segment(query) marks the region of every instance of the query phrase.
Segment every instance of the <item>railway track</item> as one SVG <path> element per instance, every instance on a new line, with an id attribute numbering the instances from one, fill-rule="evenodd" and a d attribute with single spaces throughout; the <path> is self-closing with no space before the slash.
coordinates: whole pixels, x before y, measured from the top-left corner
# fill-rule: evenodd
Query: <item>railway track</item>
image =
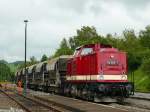
<path id="1" fill-rule="evenodd" d="M 97 105 L 93 104 L 89 102 L 78 100 L 74 100 L 74 99 L 61 96 L 56 95 L 48 94 L 42 98 L 37 96 L 37 97 L 33 94 L 31 94 L 28 90 L 27 92 L 27 96 L 24 96 L 15 92 L 11 90 L 0 90 L 2 94 L 3 93 L 4 94 L 19 105 L 21 108 L 22 109 L 27 112 L 128 112 L 125 110 L 120 109 L 109 107 L 111 106 Z M 40 95 L 38 96 L 43 96 L 41 95 Z M 52 101 L 51 99 L 52 97 Z"/>
<path id="2" fill-rule="evenodd" d="M 144 93 L 136 92 L 134 96 L 130 97 L 131 99 L 135 99 L 144 100 L 150 101 L 150 93 Z"/>
<path id="3" fill-rule="evenodd" d="M 118 108 L 120 108 L 132 111 L 133 112 L 150 112 L 150 99 L 149 98 L 135 97 L 129 97 L 131 98 L 127 98 L 125 102 L 121 104 L 119 103 L 112 103 L 108 104 L 108 105 Z"/>
<path id="4" fill-rule="evenodd" d="M 40 99 L 38 100 L 50 103 L 53 103 L 55 105 L 59 105 L 59 107 L 67 108 L 67 110 L 70 110 L 72 112 L 131 112 L 126 110 L 126 109 L 117 108 L 110 106 L 102 104 L 95 103 L 91 102 L 78 99 L 76 99 L 68 97 L 57 95 L 51 94 L 47 94 L 42 92 L 32 91 L 31 89 L 30 94 L 32 94 L 36 99 Z"/>
<path id="5" fill-rule="evenodd" d="M 0 112 L 6 111 L 10 111 L 8 112 L 13 111 L 18 111 L 23 112 L 22 107 L 21 109 L 20 105 L 17 104 L 14 100 L 10 99 L 7 95 L 0 91 Z"/>
<path id="6" fill-rule="evenodd" d="M 101 103 L 92 103 L 96 105 L 100 105 L 102 104 L 108 106 L 112 106 L 112 107 L 126 110 L 130 112 L 150 112 L 150 103 L 149 99 L 143 98 L 144 99 L 140 98 L 136 98 L 138 99 L 134 98 L 133 99 L 131 98 L 127 98 L 129 99 L 125 100 L 125 102 L 120 104 L 121 103 L 103 103 L 105 104 Z M 48 97 L 51 96 L 53 95 L 48 95 L 46 96 L 47 98 L 48 99 L 44 98 L 44 94 L 42 98 L 42 96 L 36 96 L 39 94 L 35 95 L 35 98 L 46 101 L 47 102 L 52 102 L 50 101 L 54 98 L 51 97 L 49 101 Z M 34 96 L 34 91 L 33 94 Z M 74 99 L 77 100 L 79 99 Z M 93 102 L 88 102 L 91 103 Z M 73 99 L 72 97 L 71 99 Z M 113 109 L 112 110 L 113 112 Z"/>
<path id="7" fill-rule="evenodd" d="M 138 97 L 129 97 L 132 99 L 143 100 L 150 101 L 150 98 L 146 98 Z"/>
<path id="8" fill-rule="evenodd" d="M 27 97 L 23 96 L 24 95 L 17 94 L 11 91 L 1 91 L 3 92 L 23 108 L 25 111 L 30 112 L 68 112 L 85 112 L 86 109 L 88 112 L 92 112 L 90 110 L 94 108 L 96 110 L 93 112 L 99 112 L 99 107 L 101 111 L 102 112 L 106 112 L 107 109 L 108 111 L 109 112 L 127 112 L 125 111 L 134 112 L 150 112 L 150 101 L 146 99 L 146 100 L 139 98 L 129 98 L 129 101 L 126 102 L 128 103 L 122 104 L 113 103 L 109 104 L 103 104 L 107 106 L 106 107 L 98 103 L 95 103 L 78 100 L 71 98 L 66 98 L 66 97 L 54 95 L 46 93 L 40 92 L 35 92 L 30 90 Z M 56 96 L 56 100 L 55 97 L 55 96 Z M 112 107 L 114 108 L 111 108 Z"/>
<path id="9" fill-rule="evenodd" d="M 120 105 L 122 104 L 114 103 L 110 103 L 112 104 L 107 104 L 115 108 L 118 108 L 127 110 L 131 112 L 150 112 L 150 109 L 146 107 L 143 105 L 144 106 L 140 105 L 141 106 L 137 105 L 133 105 L 128 103 L 129 104 Z"/>
<path id="10" fill-rule="evenodd" d="M 15 93 L 9 90 L 5 91 L 4 90 L 0 90 L 1 92 L 7 96 L 12 100 L 16 102 L 21 108 L 27 112 L 65 112 L 63 111 L 68 112 L 63 109 L 55 105 L 49 103 L 45 103 L 44 101 L 37 100 L 33 98 L 29 97 L 26 97 L 22 95 L 18 94 Z"/>

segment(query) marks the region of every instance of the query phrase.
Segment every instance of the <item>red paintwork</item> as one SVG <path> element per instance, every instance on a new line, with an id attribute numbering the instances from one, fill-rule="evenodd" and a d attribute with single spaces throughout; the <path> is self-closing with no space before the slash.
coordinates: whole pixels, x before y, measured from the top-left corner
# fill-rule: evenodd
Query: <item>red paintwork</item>
<path id="1" fill-rule="evenodd" d="M 82 75 L 91 75 L 102 74 L 100 73 L 107 75 L 114 75 L 127 74 L 127 68 L 126 57 L 126 53 L 124 52 L 119 51 L 115 48 L 109 45 L 95 44 L 89 44 L 91 45 L 86 45 L 82 46 L 77 49 L 75 55 L 74 53 L 74 57 L 70 60 L 69 61 L 67 67 L 67 76 Z M 82 52 L 84 48 L 92 48 L 93 50 L 94 51 L 89 54 L 85 55 L 81 55 Z M 116 60 L 116 62 L 119 62 L 115 65 L 108 65 L 107 62 L 109 60 Z M 127 82 L 125 81 L 119 80 L 119 81 L 123 82 Z M 112 82 L 119 82 L 117 81 L 113 81 L 112 79 Z M 111 82 L 111 80 L 110 80 L 107 82 Z M 103 82 L 107 81 L 108 80 L 106 80 Z"/>

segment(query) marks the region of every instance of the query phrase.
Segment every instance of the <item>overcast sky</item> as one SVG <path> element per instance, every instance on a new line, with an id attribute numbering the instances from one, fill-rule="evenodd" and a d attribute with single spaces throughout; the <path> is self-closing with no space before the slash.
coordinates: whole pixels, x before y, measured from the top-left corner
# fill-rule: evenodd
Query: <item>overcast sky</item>
<path id="1" fill-rule="evenodd" d="M 0 59 L 4 59 L 10 62 L 24 59 L 24 24 L 23 19 L 29 19 L 28 28 L 28 45 L 27 52 L 28 60 L 30 56 L 34 56 L 40 59 L 43 54 L 47 54 L 49 56 L 53 54 L 58 47 L 60 42 L 64 37 L 68 38 L 76 34 L 76 29 L 80 29 L 82 26 L 86 25 L 91 26 L 95 26 L 99 34 L 104 34 L 110 33 L 114 34 L 115 32 L 119 34 L 125 29 L 135 29 L 137 32 L 142 29 L 150 23 L 150 0 L 0 0 Z"/>

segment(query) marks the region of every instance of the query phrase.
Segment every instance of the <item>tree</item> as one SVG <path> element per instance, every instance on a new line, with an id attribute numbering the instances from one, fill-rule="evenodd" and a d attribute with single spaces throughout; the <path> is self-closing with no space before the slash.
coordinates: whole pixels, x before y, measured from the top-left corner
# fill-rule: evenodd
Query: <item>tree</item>
<path id="1" fill-rule="evenodd" d="M 95 28 L 96 27 L 91 26 L 93 27 L 85 26 L 81 27 L 83 28 L 77 30 L 77 35 L 70 38 L 69 40 L 69 44 L 72 50 L 74 51 L 76 47 L 78 47 L 82 45 L 88 44 L 101 43 L 107 43 L 106 40 L 106 39 L 99 35 L 98 34 Z"/>
<path id="2" fill-rule="evenodd" d="M 90 42 L 88 41 L 94 38 L 98 37 L 98 35 L 96 31 L 95 27 L 83 26 L 82 28 L 77 30 L 77 35 L 72 38 L 69 40 L 71 48 L 74 49 L 79 46 L 86 44 L 87 44 Z"/>
<path id="3" fill-rule="evenodd" d="M 139 41 L 139 40 L 135 34 L 134 30 L 125 30 L 124 32 L 123 30 L 124 40 L 122 44 L 123 45 L 122 48 L 124 49 L 121 49 L 127 52 L 128 60 L 128 67 L 129 71 L 133 71 L 137 69 L 142 63 L 142 58 L 140 54 L 141 54 L 141 51 L 143 51 L 142 47 Z"/>
<path id="4" fill-rule="evenodd" d="M 141 67 L 144 73 L 148 74 L 149 78 L 150 76 L 150 58 L 145 60 L 144 59 L 142 66 Z"/>
<path id="5" fill-rule="evenodd" d="M 8 68 L 7 64 L 0 62 L 0 81 L 6 81 L 4 80 L 10 81 L 11 79 L 12 74 L 9 67 Z"/>
<path id="6" fill-rule="evenodd" d="M 124 40 L 122 39 L 124 38 L 122 38 L 115 33 L 115 35 L 109 34 L 107 34 L 105 40 L 106 38 L 107 43 L 105 44 L 108 44 L 116 48 L 121 49 L 122 49 L 122 44 Z"/>
<path id="7" fill-rule="evenodd" d="M 59 49 L 57 49 L 57 51 L 55 53 L 54 57 L 57 57 L 63 55 L 71 55 L 72 54 L 72 50 L 70 49 L 66 39 L 65 38 L 61 41 Z"/>
<path id="8" fill-rule="evenodd" d="M 36 56 L 31 56 L 30 59 L 30 65 L 36 64 L 38 62 L 36 58 L 34 57 Z"/>
<path id="9" fill-rule="evenodd" d="M 27 67 L 32 65 L 38 63 L 37 58 L 36 60 L 35 56 L 31 56 L 30 59 L 30 61 L 27 61 L 26 64 Z M 19 64 L 17 68 L 18 69 L 26 68 L 25 67 L 25 63 L 24 62 L 20 64 Z"/>
<path id="10" fill-rule="evenodd" d="M 41 59 L 41 62 L 48 60 L 48 57 L 44 54 Z"/>
<path id="11" fill-rule="evenodd" d="M 149 25 L 144 29 L 146 30 L 142 30 L 140 33 L 139 38 L 140 36 L 140 41 L 143 46 L 146 47 L 150 48 L 150 25 Z"/>

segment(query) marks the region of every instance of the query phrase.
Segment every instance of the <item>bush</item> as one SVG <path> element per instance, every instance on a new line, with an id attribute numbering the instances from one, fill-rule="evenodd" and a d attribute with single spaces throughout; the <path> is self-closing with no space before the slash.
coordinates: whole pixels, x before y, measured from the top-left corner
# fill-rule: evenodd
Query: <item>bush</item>
<path id="1" fill-rule="evenodd" d="M 11 79 L 11 76 L 12 74 L 9 67 L 8 68 L 7 64 L 3 63 L 0 62 L 0 81 L 4 81 L 7 80 L 7 81 Z"/>
<path id="2" fill-rule="evenodd" d="M 143 60 L 143 62 L 141 66 L 142 71 L 150 77 L 150 58 L 148 59 Z"/>

